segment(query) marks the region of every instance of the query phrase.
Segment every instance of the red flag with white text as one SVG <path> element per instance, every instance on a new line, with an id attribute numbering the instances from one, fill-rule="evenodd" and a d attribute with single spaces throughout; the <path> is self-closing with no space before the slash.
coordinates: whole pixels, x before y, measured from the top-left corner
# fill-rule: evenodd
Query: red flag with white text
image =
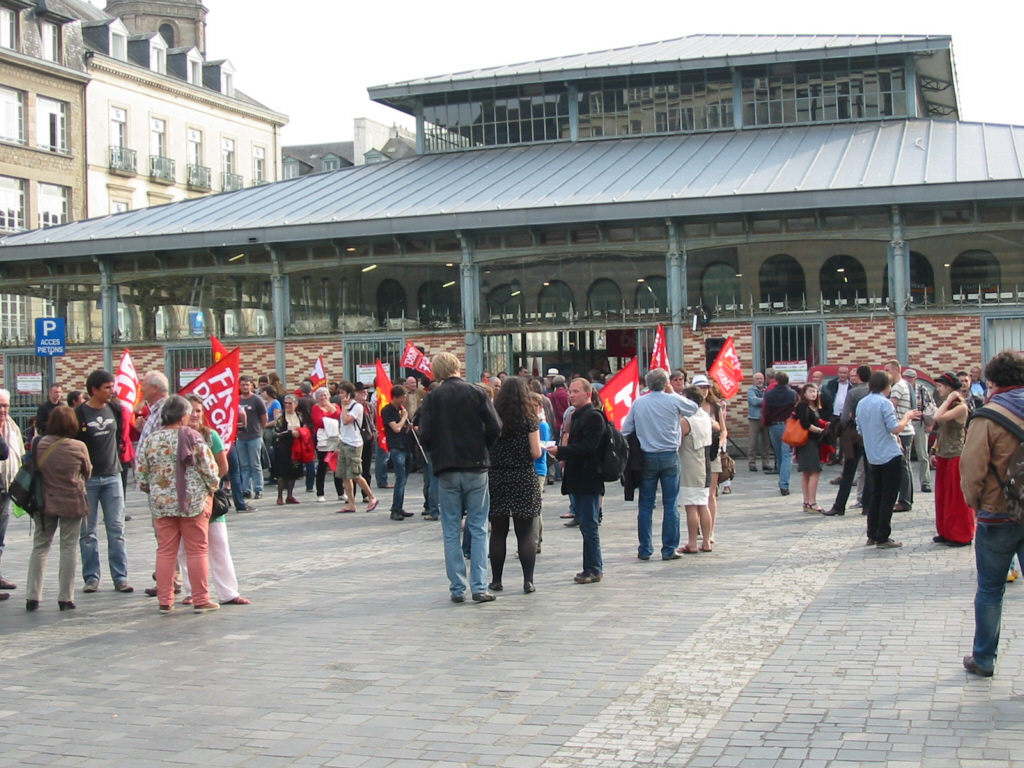
<path id="1" fill-rule="evenodd" d="M 141 388 L 139 379 L 129 351 L 125 348 L 115 376 L 115 396 L 124 404 L 133 410 L 141 400 Z"/>
<path id="2" fill-rule="evenodd" d="M 211 345 L 213 360 L 214 364 L 218 362 L 229 353 L 217 337 L 211 335 Z"/>
<path id="3" fill-rule="evenodd" d="M 639 362 L 635 356 L 629 363 L 606 382 L 600 393 L 606 416 L 617 428 L 621 429 L 622 424 L 632 405 L 639 396 Z"/>
<path id="4" fill-rule="evenodd" d="M 378 444 L 382 450 L 387 451 L 386 434 L 382 414 L 383 408 L 391 402 L 392 383 L 380 360 L 376 359 L 376 376 L 375 385 L 376 389 L 375 408 L 376 423 L 378 436 Z"/>
<path id="5" fill-rule="evenodd" d="M 235 439 L 238 423 L 240 350 L 236 348 L 221 359 L 180 391 L 180 395 L 195 394 L 203 401 L 205 419 L 208 425 L 219 433 L 228 450 Z"/>
<path id="6" fill-rule="evenodd" d="M 319 355 L 317 360 L 309 376 L 314 392 L 319 388 L 327 386 L 328 382 L 324 364 L 323 356 Z"/>
<path id="7" fill-rule="evenodd" d="M 657 328 L 654 345 L 652 351 L 649 369 L 661 368 L 667 372 L 671 371 L 667 348 L 667 342 L 663 325 L 659 324 Z"/>
<path id="8" fill-rule="evenodd" d="M 434 376 L 433 375 L 431 365 L 431 360 L 426 355 L 422 355 L 418 363 L 415 368 L 418 372 L 424 374 L 429 381 L 433 381 Z"/>
<path id="9" fill-rule="evenodd" d="M 412 369 L 416 369 L 423 357 L 423 353 L 410 342 L 408 341 L 400 362 L 401 367 Z"/>
<path id="10" fill-rule="evenodd" d="M 729 400 L 738 393 L 743 379 L 743 371 L 735 347 L 733 337 L 728 337 L 709 370 L 709 376 L 718 383 L 724 397 Z"/>

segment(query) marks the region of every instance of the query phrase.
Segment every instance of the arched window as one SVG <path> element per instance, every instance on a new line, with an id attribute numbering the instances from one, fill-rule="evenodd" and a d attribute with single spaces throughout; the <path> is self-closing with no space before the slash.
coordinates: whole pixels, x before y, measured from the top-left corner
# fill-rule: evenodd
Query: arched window
<path id="1" fill-rule="evenodd" d="M 701 303 L 705 306 L 709 306 L 738 304 L 740 292 L 739 280 L 736 267 L 724 262 L 713 262 L 706 266 L 701 275 L 700 290 Z"/>
<path id="2" fill-rule="evenodd" d="M 795 258 L 786 254 L 777 254 L 766 260 L 760 268 L 759 277 L 761 303 L 771 303 L 786 302 L 792 307 L 800 306 L 803 302 L 806 291 L 805 275 L 802 268 Z"/>
<path id="3" fill-rule="evenodd" d="M 918 252 L 910 251 L 910 291 L 913 304 L 933 304 L 935 299 L 934 272 L 930 262 L 924 255 Z M 889 279 L 888 264 L 883 271 L 883 301 L 889 301 Z"/>
<path id="4" fill-rule="evenodd" d="M 819 273 L 820 291 L 826 304 L 854 307 L 859 299 L 867 299 L 867 279 L 865 270 L 858 259 L 847 255 L 835 255 L 826 260 L 822 266 Z"/>
<path id="5" fill-rule="evenodd" d="M 168 23 L 160 24 L 159 33 L 163 39 L 167 44 L 168 48 L 175 48 L 175 32 L 173 26 Z"/>
<path id="6" fill-rule="evenodd" d="M 607 278 L 602 278 L 593 282 L 588 291 L 588 312 L 595 313 L 617 312 L 621 311 L 623 304 L 621 290 L 615 282 Z"/>
<path id="7" fill-rule="evenodd" d="M 507 319 L 520 318 L 525 311 L 524 297 L 519 285 L 501 284 L 491 290 L 487 296 L 487 303 L 488 311 L 492 318 L 501 318 L 511 316 Z"/>
<path id="8" fill-rule="evenodd" d="M 565 315 L 570 312 L 574 305 L 574 297 L 571 289 L 565 282 L 558 280 L 547 282 L 541 289 L 538 302 L 538 311 L 543 315 L 554 313 L 556 317 Z"/>
<path id="9" fill-rule="evenodd" d="M 951 265 L 950 278 L 953 297 L 963 295 L 965 299 L 968 295 L 979 294 L 983 297 L 985 293 L 996 292 L 1001 281 L 1001 269 L 998 259 L 990 252 L 982 250 L 969 250 L 958 255 Z"/>
<path id="10" fill-rule="evenodd" d="M 385 279 L 379 285 L 377 291 L 377 305 L 378 321 L 380 325 L 385 325 L 387 318 L 402 318 L 406 313 L 406 295 L 405 290 L 401 283 L 393 279 Z"/>
<path id="11" fill-rule="evenodd" d="M 421 322 L 453 322 L 458 320 L 458 304 L 451 286 L 447 286 L 439 280 L 432 280 L 421 284 L 418 293 L 418 300 L 419 314 Z"/>
<path id="12" fill-rule="evenodd" d="M 653 310 L 657 312 L 666 312 L 668 307 L 667 296 L 667 281 L 665 277 L 656 275 L 646 277 L 639 281 L 635 293 L 635 305 L 638 310 Z"/>

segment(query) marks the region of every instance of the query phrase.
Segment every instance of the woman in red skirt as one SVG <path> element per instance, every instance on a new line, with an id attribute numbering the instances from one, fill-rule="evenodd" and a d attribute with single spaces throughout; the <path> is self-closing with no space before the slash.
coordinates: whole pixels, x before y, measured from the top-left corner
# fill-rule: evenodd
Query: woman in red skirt
<path id="1" fill-rule="evenodd" d="M 940 403 L 935 414 L 935 421 L 937 426 L 935 494 L 936 522 L 937 535 L 932 540 L 953 547 L 966 546 L 973 540 L 975 529 L 975 513 L 966 503 L 961 489 L 960 458 L 964 444 L 965 426 L 968 415 L 968 407 L 960 392 L 960 381 L 953 372 L 945 372 L 936 379 L 936 402 Z"/>

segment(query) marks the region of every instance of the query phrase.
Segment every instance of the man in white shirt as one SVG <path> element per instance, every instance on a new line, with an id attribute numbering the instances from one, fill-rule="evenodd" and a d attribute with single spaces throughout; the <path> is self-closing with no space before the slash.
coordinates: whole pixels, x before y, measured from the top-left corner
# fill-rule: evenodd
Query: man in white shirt
<path id="1" fill-rule="evenodd" d="M 913 503 L 913 490 L 911 458 L 915 433 L 913 424 L 908 420 L 898 435 L 904 455 L 899 494 L 897 502 L 893 509 L 894 512 L 905 512 L 911 510 Z M 916 387 L 911 388 L 902 376 L 902 364 L 894 359 L 885 364 L 885 369 L 892 381 L 889 398 L 894 407 L 896 418 L 901 421 L 906 413 L 916 409 Z"/>
<path id="2" fill-rule="evenodd" d="M 351 513 L 356 511 L 354 493 L 354 486 L 358 485 L 368 503 L 367 512 L 373 511 L 379 503 L 366 480 L 362 475 L 362 459 L 363 439 L 360 429 L 364 411 L 363 405 L 355 399 L 355 387 L 350 381 L 341 381 L 338 386 L 339 395 L 341 399 L 340 446 L 335 476 L 343 479 L 346 504 L 338 513 Z"/>

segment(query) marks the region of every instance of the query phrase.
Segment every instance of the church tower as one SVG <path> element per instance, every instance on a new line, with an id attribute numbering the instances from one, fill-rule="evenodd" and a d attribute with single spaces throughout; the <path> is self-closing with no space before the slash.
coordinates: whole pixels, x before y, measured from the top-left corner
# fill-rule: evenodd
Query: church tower
<path id="1" fill-rule="evenodd" d="M 201 0 L 108 0 L 104 11 L 110 15 L 119 17 L 133 34 L 145 34 L 159 32 L 170 48 L 178 48 L 195 46 L 205 58 L 205 19 L 208 11 L 202 4 Z"/>

